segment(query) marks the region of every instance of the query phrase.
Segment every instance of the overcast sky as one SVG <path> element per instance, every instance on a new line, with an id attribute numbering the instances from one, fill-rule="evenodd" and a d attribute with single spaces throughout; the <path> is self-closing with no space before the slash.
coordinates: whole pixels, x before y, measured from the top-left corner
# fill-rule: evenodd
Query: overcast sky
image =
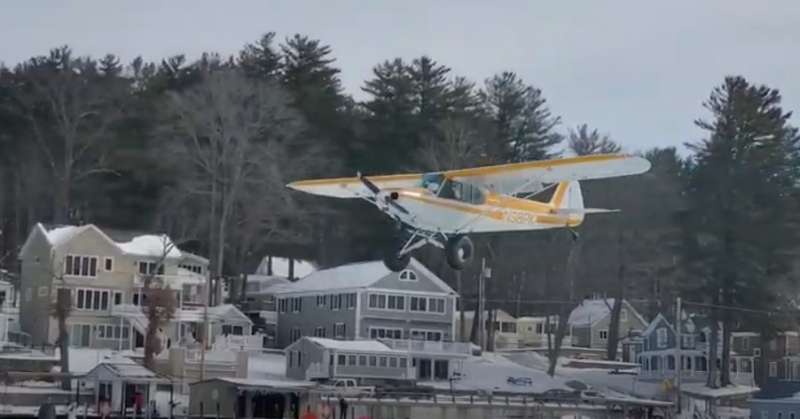
<path id="1" fill-rule="evenodd" d="M 425 54 L 452 68 L 454 73 L 478 81 L 502 70 L 514 70 L 528 82 L 542 89 L 554 113 L 563 117 L 562 131 L 581 122 L 608 133 L 630 151 L 655 146 L 679 145 L 702 135 L 691 122 L 704 114 L 701 103 L 726 74 L 741 74 L 754 81 L 781 89 L 785 108 L 800 111 L 800 1 L 715 0 L 627 1 L 432 1 L 323 0 L 317 1 L 117 1 L 5 0 L 0 7 L 0 61 L 9 66 L 61 44 L 69 44 L 78 54 L 98 56 L 111 51 L 127 62 L 139 54 L 149 61 L 182 52 L 194 58 L 204 51 L 232 54 L 267 31 L 276 31 L 280 39 L 298 32 L 319 39 L 332 46 L 346 91 L 363 99 L 360 87 L 376 63 L 398 56 L 409 59 Z"/>

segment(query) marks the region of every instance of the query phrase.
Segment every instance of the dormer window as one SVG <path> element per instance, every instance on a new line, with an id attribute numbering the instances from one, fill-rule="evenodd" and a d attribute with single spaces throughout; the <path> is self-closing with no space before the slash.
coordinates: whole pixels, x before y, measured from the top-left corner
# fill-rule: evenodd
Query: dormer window
<path id="1" fill-rule="evenodd" d="M 405 270 L 400 273 L 399 278 L 402 281 L 417 281 L 417 277 L 416 273 L 410 270 Z"/>

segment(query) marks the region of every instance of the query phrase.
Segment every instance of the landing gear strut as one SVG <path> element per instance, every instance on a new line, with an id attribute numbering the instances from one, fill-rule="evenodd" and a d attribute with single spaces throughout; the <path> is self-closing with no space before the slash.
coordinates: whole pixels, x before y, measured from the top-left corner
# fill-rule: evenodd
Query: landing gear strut
<path id="1" fill-rule="evenodd" d="M 442 233 L 436 233 L 417 230 L 411 233 L 410 237 L 404 240 L 400 240 L 388 248 L 384 255 L 384 263 L 386 267 L 392 271 L 397 272 L 401 271 L 406 268 L 411 258 L 411 252 L 427 244 L 431 244 L 444 250 L 447 262 L 450 267 L 455 270 L 461 270 L 471 261 L 474 255 L 474 243 L 465 235 L 455 235 L 449 237 Z"/>

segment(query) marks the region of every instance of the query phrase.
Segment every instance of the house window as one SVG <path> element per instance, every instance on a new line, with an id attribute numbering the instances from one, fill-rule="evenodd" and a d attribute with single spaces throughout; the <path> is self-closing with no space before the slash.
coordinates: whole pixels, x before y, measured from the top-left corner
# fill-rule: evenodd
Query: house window
<path id="1" fill-rule="evenodd" d="M 442 298 L 431 298 L 429 301 L 429 311 L 431 312 L 440 313 L 444 313 L 445 311 L 445 300 Z"/>
<path id="2" fill-rule="evenodd" d="M 290 298 L 290 302 L 291 310 L 294 313 L 298 313 L 302 312 L 302 297 L 296 297 L 294 298 Z"/>
<path id="3" fill-rule="evenodd" d="M 417 281 L 417 277 L 416 273 L 410 270 L 405 270 L 400 273 L 399 278 L 402 281 Z"/>
<path id="4" fill-rule="evenodd" d="M 442 340 L 443 336 L 442 332 L 438 331 L 412 329 L 410 332 L 410 338 L 414 340 L 440 341 Z"/>
<path id="5" fill-rule="evenodd" d="M 398 359 L 395 357 L 390 357 L 389 360 L 389 367 L 392 368 L 397 368 L 398 364 Z"/>
<path id="6" fill-rule="evenodd" d="M 608 339 L 608 330 L 606 329 L 602 329 L 604 330 L 599 330 L 599 339 L 602 341 L 607 341 Z"/>
<path id="7" fill-rule="evenodd" d="M 316 296 L 316 305 L 319 307 L 324 307 L 325 305 L 325 300 L 323 295 L 320 295 Z"/>
<path id="8" fill-rule="evenodd" d="M 290 334 L 290 342 L 294 342 L 300 339 L 301 335 L 301 329 L 296 327 L 291 329 Z"/>
<path id="9" fill-rule="evenodd" d="M 760 357 L 761 355 L 761 349 L 759 348 L 754 348 L 753 351 L 753 355 L 756 357 Z"/>
<path id="10" fill-rule="evenodd" d="M 402 311 L 405 309 L 405 297 L 401 296 L 389 295 L 387 302 L 387 309 L 391 310 L 395 310 Z"/>
<path id="11" fill-rule="evenodd" d="M 383 356 L 379 357 L 379 366 L 383 368 L 386 368 L 388 363 L 387 357 Z"/>
<path id="12" fill-rule="evenodd" d="M 337 363 L 339 366 L 343 366 L 346 365 L 346 356 L 344 355 L 338 355 L 337 359 Z"/>
<path id="13" fill-rule="evenodd" d="M 369 356 L 369 366 L 374 367 L 378 366 L 377 365 L 377 357 L 375 356 Z"/>
<path id="14" fill-rule="evenodd" d="M 357 359 L 356 355 L 348 355 L 348 365 L 351 366 L 356 366 L 357 364 Z"/>
<path id="15" fill-rule="evenodd" d="M 502 323 L 501 324 L 501 332 L 504 333 L 515 333 L 517 332 L 516 327 L 516 323 L 508 322 L 504 322 Z"/>
<path id="16" fill-rule="evenodd" d="M 344 339 L 346 334 L 346 324 L 344 323 L 334 323 L 334 338 L 339 339 Z"/>
<path id="17" fill-rule="evenodd" d="M 628 311 L 626 308 L 622 308 L 620 312 L 620 321 L 625 322 L 629 321 L 628 320 Z"/>
<path id="18" fill-rule="evenodd" d="M 334 310 L 340 310 L 342 306 L 342 294 L 336 294 L 331 296 L 331 309 Z"/>
<path id="19" fill-rule="evenodd" d="M 683 335 L 682 338 L 683 342 L 682 344 L 684 349 L 690 349 L 694 346 L 693 343 L 694 338 L 690 335 Z"/>
<path id="20" fill-rule="evenodd" d="M 96 277 L 98 264 L 98 256 L 92 256 L 66 255 L 65 259 L 64 270 L 64 274 L 68 276 L 85 277 Z"/>
<path id="21" fill-rule="evenodd" d="M 326 336 L 326 329 L 327 328 L 319 326 L 321 327 L 316 327 L 314 332 L 314 336 L 317 337 L 325 338 Z"/>
<path id="22" fill-rule="evenodd" d="M 390 328 L 370 327 L 369 330 L 370 338 L 373 339 L 387 338 L 390 339 L 402 339 L 403 332 L 403 328 Z"/>
<path id="23" fill-rule="evenodd" d="M 123 296 L 122 292 L 118 291 L 115 291 L 114 294 L 114 305 L 121 305 L 123 300 Z"/>
<path id="24" fill-rule="evenodd" d="M 536 334 L 542 335 L 543 333 L 544 328 L 544 324 L 540 323 L 537 323 L 536 326 Z M 530 332 L 530 327 L 529 330 Z"/>
<path id="25" fill-rule="evenodd" d="M 287 311 L 287 299 L 279 299 L 278 302 L 278 311 L 281 313 L 286 313 Z"/>
<path id="26" fill-rule="evenodd" d="M 139 274 L 144 275 L 153 275 L 155 274 L 160 275 L 164 275 L 164 265 L 156 262 L 138 261 L 138 270 Z"/>
<path id="27" fill-rule="evenodd" d="M 400 358 L 399 361 L 399 367 L 402 368 L 407 368 L 407 359 L 405 358 Z"/>
<path id="28" fill-rule="evenodd" d="M 776 377 L 777 375 L 777 363 L 775 362 L 770 362 L 768 367 L 769 369 L 769 376 L 772 377 Z"/>
<path id="29" fill-rule="evenodd" d="M 667 329 L 662 327 L 662 328 L 657 329 L 657 345 L 659 348 L 663 348 L 667 346 L 668 341 L 667 343 L 668 338 L 667 333 Z"/>
<path id="30" fill-rule="evenodd" d="M 361 366 L 367 366 L 367 356 L 363 355 L 359 355 L 358 361 L 358 365 Z"/>
<path id="31" fill-rule="evenodd" d="M 106 272 L 110 272 L 113 271 L 113 258 L 111 257 L 105 257 L 104 260 L 104 269 Z"/>
<path id="32" fill-rule="evenodd" d="M 86 288 L 80 288 L 76 290 L 75 307 L 82 310 L 106 310 L 109 308 L 110 290 L 105 290 Z"/>
<path id="33" fill-rule="evenodd" d="M 750 340 L 748 337 L 743 337 L 742 340 L 741 344 L 743 351 L 745 351 L 749 350 L 749 346 Z"/>
<path id="34" fill-rule="evenodd" d="M 289 367 L 293 367 L 294 363 L 294 351 L 289 351 Z"/>

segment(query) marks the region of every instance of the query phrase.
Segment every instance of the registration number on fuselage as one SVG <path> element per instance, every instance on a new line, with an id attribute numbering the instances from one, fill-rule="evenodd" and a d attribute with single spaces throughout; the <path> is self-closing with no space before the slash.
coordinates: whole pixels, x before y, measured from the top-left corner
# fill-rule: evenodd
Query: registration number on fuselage
<path id="1" fill-rule="evenodd" d="M 535 224 L 537 218 L 535 214 L 529 212 L 515 211 L 504 211 L 503 216 L 503 221 L 516 224 Z"/>

